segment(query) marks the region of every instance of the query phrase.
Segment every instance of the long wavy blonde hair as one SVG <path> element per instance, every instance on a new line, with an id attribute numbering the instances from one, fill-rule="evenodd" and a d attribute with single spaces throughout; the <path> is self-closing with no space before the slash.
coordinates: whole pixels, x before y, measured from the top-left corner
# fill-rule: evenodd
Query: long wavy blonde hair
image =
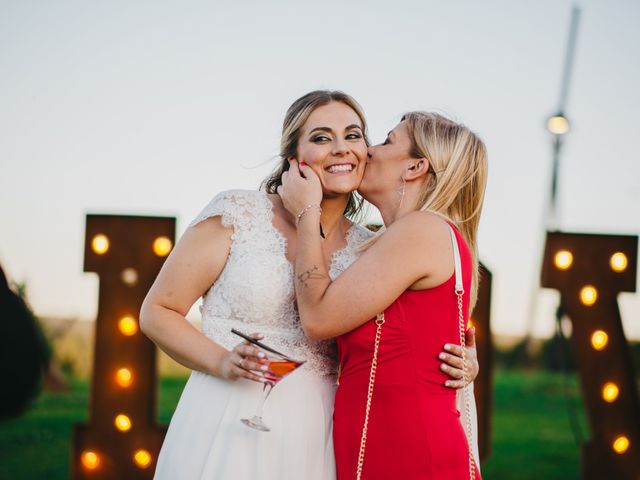
<path id="1" fill-rule="evenodd" d="M 406 114 L 401 118 L 406 124 L 412 144 L 410 155 L 415 158 L 426 158 L 429 162 L 429 173 L 416 205 L 416 210 L 433 212 L 451 221 L 458 229 L 466 241 L 471 251 L 473 262 L 472 283 L 470 297 L 470 309 L 474 306 L 477 298 L 479 274 L 479 266 L 477 240 L 477 233 L 484 197 L 488 170 L 487 153 L 485 145 L 479 137 L 465 126 L 436 113 L 415 111 Z"/>

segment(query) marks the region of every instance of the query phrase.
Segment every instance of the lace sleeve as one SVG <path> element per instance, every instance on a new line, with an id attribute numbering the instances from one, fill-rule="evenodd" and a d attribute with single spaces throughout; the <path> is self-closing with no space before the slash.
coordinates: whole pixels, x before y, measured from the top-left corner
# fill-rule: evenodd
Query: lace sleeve
<path id="1" fill-rule="evenodd" d="M 362 226 L 353 224 L 346 236 L 347 245 L 344 249 L 334 252 L 331 261 L 331 266 L 329 271 L 329 275 L 333 281 L 340 275 L 354 262 L 355 262 L 361 253 L 360 248 L 363 243 L 375 235 L 373 232 Z"/>
<path id="2" fill-rule="evenodd" d="M 249 228 L 253 216 L 252 211 L 260 194 L 258 191 L 242 190 L 229 190 L 217 194 L 190 223 L 188 227 L 192 227 L 211 217 L 217 216 L 221 216 L 223 226 L 227 227 L 231 226 L 236 229 L 245 230 Z"/>

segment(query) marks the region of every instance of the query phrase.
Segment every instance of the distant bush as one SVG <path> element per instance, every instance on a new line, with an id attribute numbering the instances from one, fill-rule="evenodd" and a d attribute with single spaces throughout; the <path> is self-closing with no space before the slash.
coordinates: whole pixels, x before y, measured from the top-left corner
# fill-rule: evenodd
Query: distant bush
<path id="1" fill-rule="evenodd" d="M 10 289 L 4 273 L 0 267 L 0 340 L 2 344 L 0 348 L 0 376 L 4 385 L 0 391 L 0 421 L 18 416 L 28 407 L 41 391 L 44 376 L 48 368 L 52 352 L 49 344 L 37 320 L 24 301 L 20 296 Z"/>
<path id="2" fill-rule="evenodd" d="M 496 367 L 507 370 L 516 369 L 537 369 L 555 372 L 561 372 L 565 371 L 572 372 L 576 371 L 576 358 L 570 340 L 555 336 L 547 340 L 535 339 L 528 342 L 524 339 L 509 348 L 496 348 L 494 354 L 494 360 Z M 629 345 L 635 376 L 640 376 L 640 342 L 630 342 Z"/>

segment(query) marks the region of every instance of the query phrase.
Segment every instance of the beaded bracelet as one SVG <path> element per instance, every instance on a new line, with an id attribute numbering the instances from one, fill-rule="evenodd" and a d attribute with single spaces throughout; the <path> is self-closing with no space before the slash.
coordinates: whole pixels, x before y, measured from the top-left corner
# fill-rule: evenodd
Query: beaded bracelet
<path id="1" fill-rule="evenodd" d="M 296 219 L 296 227 L 297 227 L 302 217 L 312 208 L 317 208 L 320 214 L 322 213 L 322 209 L 319 205 L 315 204 L 309 204 L 301 210 Z"/>

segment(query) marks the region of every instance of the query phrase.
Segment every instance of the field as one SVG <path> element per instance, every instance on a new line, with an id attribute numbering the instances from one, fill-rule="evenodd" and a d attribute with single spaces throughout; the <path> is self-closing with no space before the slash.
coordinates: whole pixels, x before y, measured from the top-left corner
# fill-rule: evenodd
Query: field
<path id="1" fill-rule="evenodd" d="M 581 431 L 587 436 L 575 378 L 567 379 L 554 373 L 497 372 L 495 383 L 492 456 L 482 464 L 483 478 L 499 480 L 555 479 L 570 480 L 579 478 L 579 449 L 573 436 L 568 413 L 568 404 L 577 411 L 577 421 Z M 60 394 L 44 393 L 30 411 L 22 418 L 0 424 L 0 480 L 68 479 L 71 424 L 87 418 L 88 386 L 87 381 L 74 381 L 69 392 Z M 185 381 L 184 377 L 166 377 L 161 380 L 159 392 L 159 423 L 168 423 Z"/>

